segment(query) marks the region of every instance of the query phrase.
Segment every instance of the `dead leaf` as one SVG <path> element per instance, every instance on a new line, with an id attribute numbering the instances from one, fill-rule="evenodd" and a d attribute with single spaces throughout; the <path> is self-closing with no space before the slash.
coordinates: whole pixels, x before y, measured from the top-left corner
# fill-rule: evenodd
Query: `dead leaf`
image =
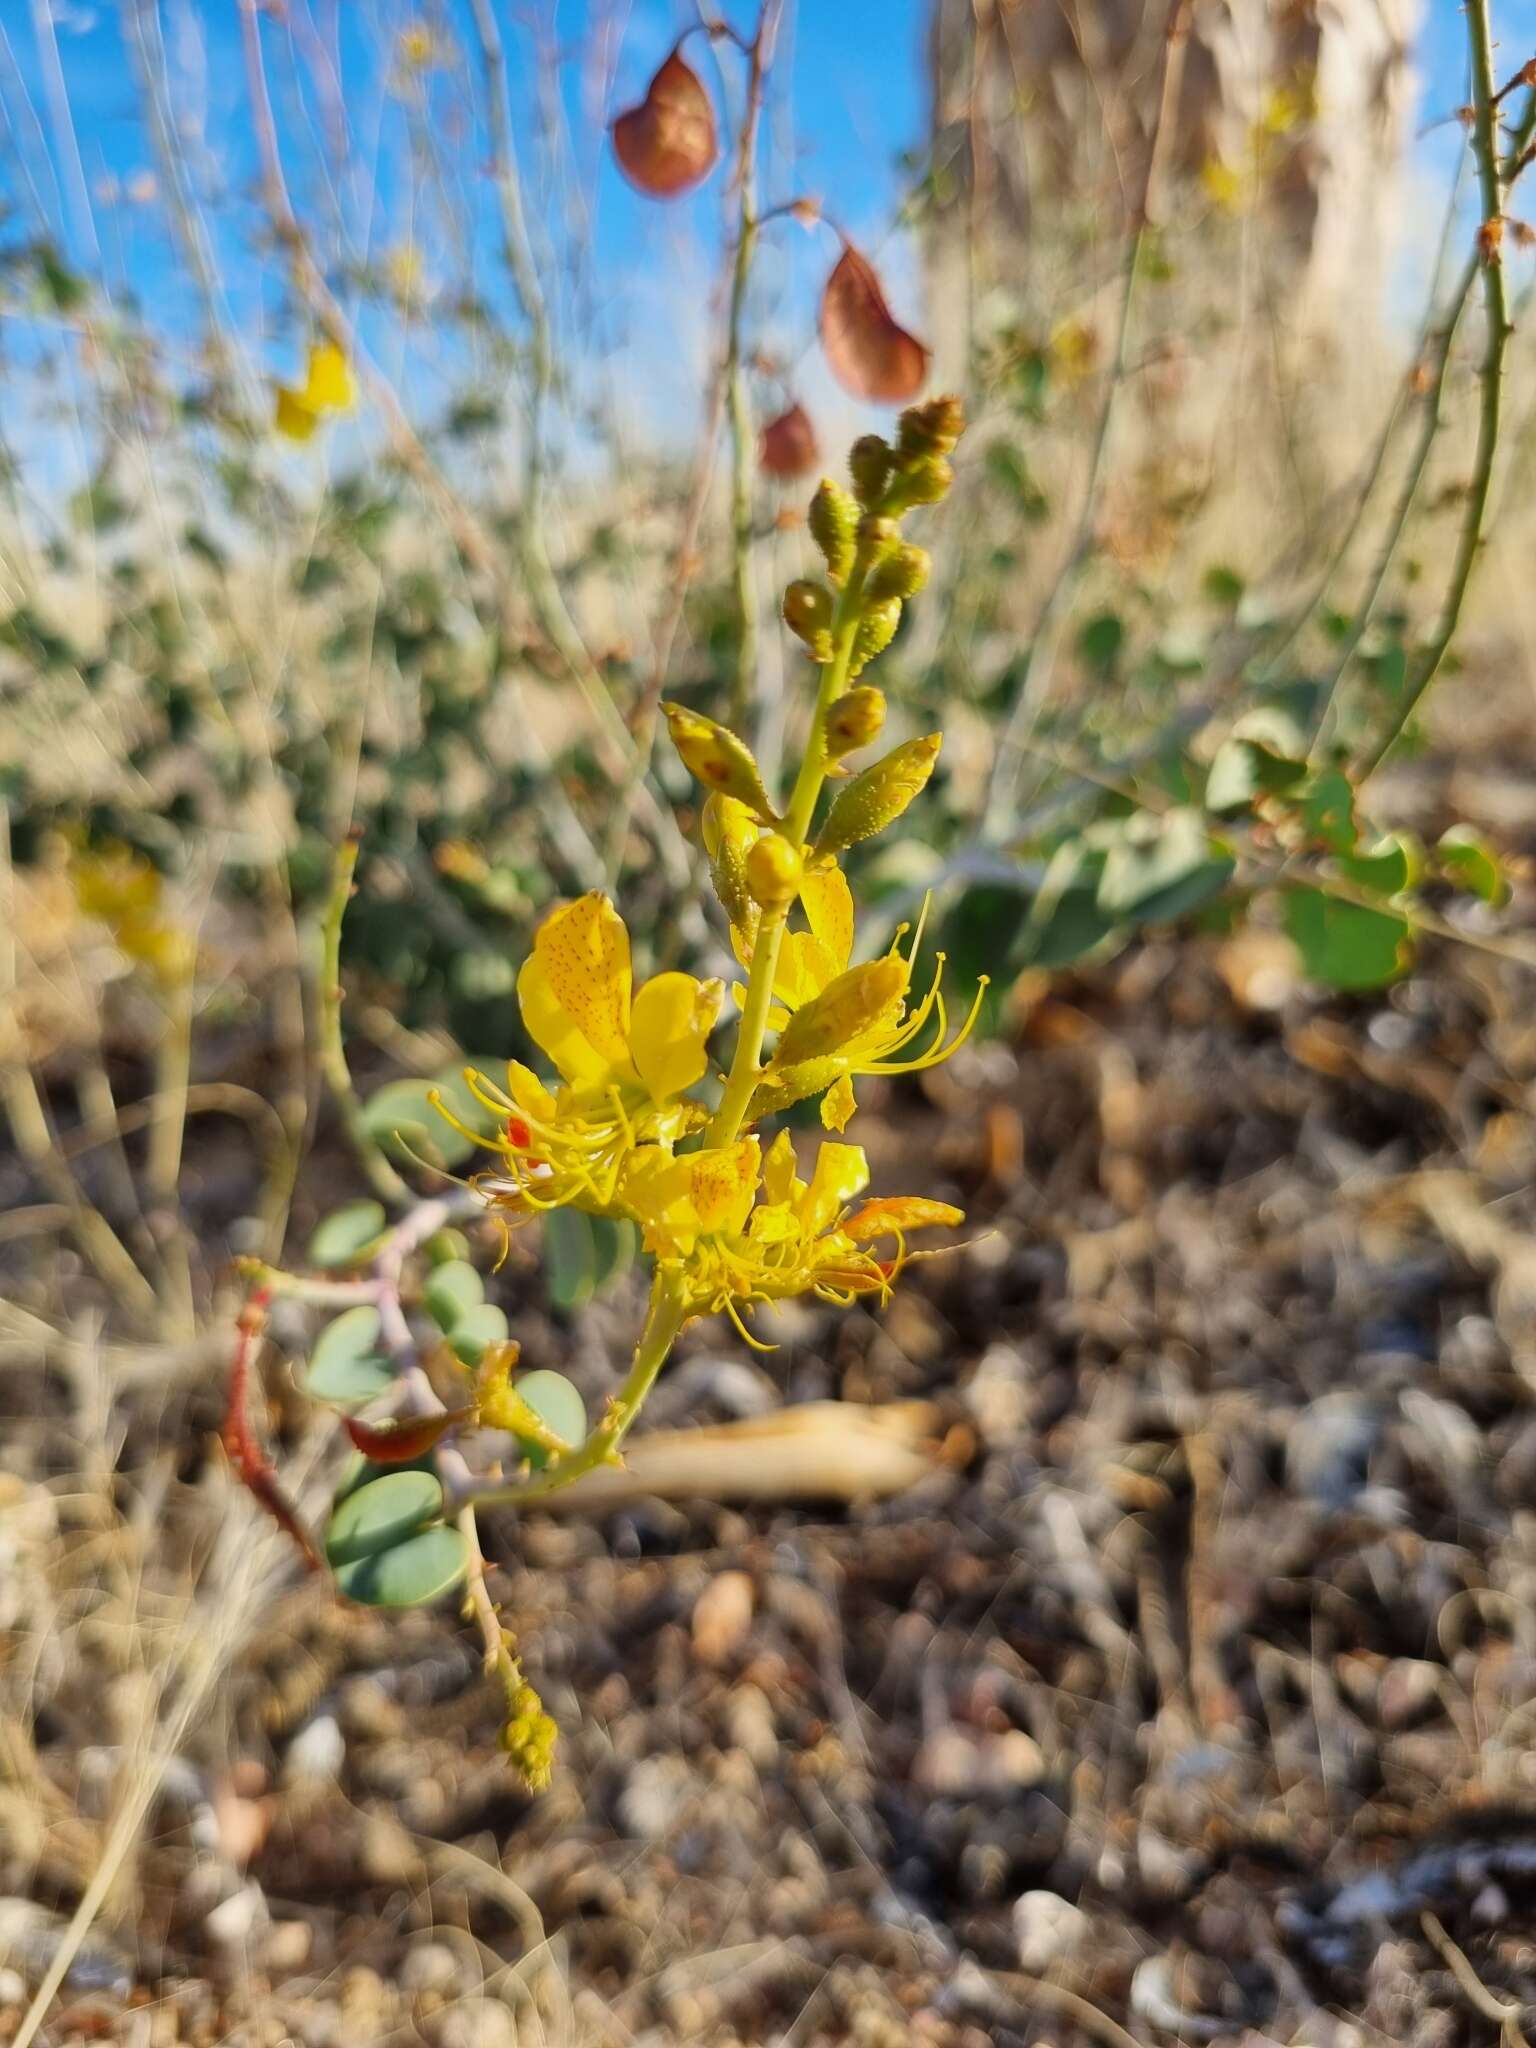
<path id="1" fill-rule="evenodd" d="M 802 405 L 795 403 L 763 427 L 759 441 L 759 462 L 764 473 L 774 479 L 788 481 L 804 476 L 815 467 L 819 458 L 819 448 L 813 424 Z"/>

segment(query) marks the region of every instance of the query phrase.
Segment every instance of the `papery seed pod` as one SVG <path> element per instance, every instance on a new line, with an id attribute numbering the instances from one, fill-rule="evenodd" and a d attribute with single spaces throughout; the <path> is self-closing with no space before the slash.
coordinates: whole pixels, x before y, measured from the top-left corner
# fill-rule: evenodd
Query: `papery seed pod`
<path id="1" fill-rule="evenodd" d="M 732 926 L 750 936 L 757 924 L 758 913 L 746 880 L 746 856 L 759 837 L 759 825 L 747 806 L 728 796 L 713 794 L 706 800 L 702 814 L 702 835 L 715 892 Z"/>
<path id="2" fill-rule="evenodd" d="M 671 737 L 684 766 L 702 783 L 744 804 L 762 823 L 777 823 L 757 762 L 748 745 L 726 727 L 677 703 L 663 704 Z"/>
<path id="3" fill-rule="evenodd" d="M 890 510 L 899 512 L 913 506 L 939 502 L 946 496 L 954 480 L 953 469 L 946 458 L 936 455 L 927 455 L 915 459 L 900 470 L 893 482 L 887 500 Z"/>
<path id="4" fill-rule="evenodd" d="M 818 662 L 830 661 L 832 652 L 830 630 L 835 607 L 831 592 L 816 580 L 801 578 L 792 582 L 786 589 L 782 609 L 785 622 L 802 641 Z"/>
<path id="5" fill-rule="evenodd" d="M 850 451 L 849 469 L 855 492 L 861 505 L 870 510 L 879 504 L 889 480 L 894 462 L 894 452 L 884 438 L 874 433 L 857 438 Z"/>
<path id="6" fill-rule="evenodd" d="M 945 455 L 951 453 L 965 430 L 964 403 L 955 395 L 944 395 L 910 408 L 901 415 L 899 426 L 899 448 L 902 456 Z"/>
<path id="7" fill-rule="evenodd" d="M 881 831 L 903 812 L 928 781 L 942 745 L 942 734 L 935 733 L 901 744 L 848 783 L 835 799 L 813 849 L 813 859 L 821 860 Z"/>
<path id="8" fill-rule="evenodd" d="M 759 465 L 766 475 L 778 481 L 794 480 L 808 473 L 818 462 L 819 450 L 813 424 L 805 409 L 797 402 L 762 428 L 759 439 Z"/>
<path id="9" fill-rule="evenodd" d="M 855 396 L 875 403 L 902 404 L 914 397 L 926 376 L 929 350 L 894 319 L 876 273 L 865 257 L 851 245 L 846 245 L 824 288 L 820 311 L 820 332 L 826 356 L 837 380 Z"/>
<path id="10" fill-rule="evenodd" d="M 779 1039 L 774 1062 L 789 1067 L 836 1052 L 899 1009 L 908 984 L 908 963 L 893 953 L 849 969 L 833 978 L 817 996 L 794 1012 Z"/>
<path id="11" fill-rule="evenodd" d="M 761 836 L 747 852 L 745 866 L 747 886 L 756 904 L 765 912 L 784 911 L 794 901 L 804 876 L 803 853 L 779 833 L 771 832 Z"/>
<path id="12" fill-rule="evenodd" d="M 856 628 L 849 664 L 849 675 L 856 676 L 889 645 L 899 626 L 902 608 L 900 598 L 891 598 L 866 608 Z"/>
<path id="13" fill-rule="evenodd" d="M 841 586 L 853 565 L 859 508 L 854 498 L 833 480 L 823 478 L 812 499 L 808 519 L 810 531 L 824 557 L 831 580 Z"/>
<path id="14" fill-rule="evenodd" d="M 893 598 L 905 600 L 923 588 L 929 576 L 931 560 L 926 550 L 911 543 L 902 543 L 883 556 L 872 570 L 864 586 L 866 595 L 877 603 Z"/>
<path id="15" fill-rule="evenodd" d="M 616 157 L 629 183 L 649 197 L 674 198 L 698 184 L 711 170 L 719 154 L 713 102 L 696 74 L 675 49 L 654 75 L 641 102 L 617 116 L 611 130 Z"/>
<path id="16" fill-rule="evenodd" d="M 827 755 L 834 760 L 871 742 L 882 729 L 886 713 L 886 704 L 882 691 L 872 686 L 860 686 L 845 693 L 828 711 L 825 724 L 825 747 Z"/>

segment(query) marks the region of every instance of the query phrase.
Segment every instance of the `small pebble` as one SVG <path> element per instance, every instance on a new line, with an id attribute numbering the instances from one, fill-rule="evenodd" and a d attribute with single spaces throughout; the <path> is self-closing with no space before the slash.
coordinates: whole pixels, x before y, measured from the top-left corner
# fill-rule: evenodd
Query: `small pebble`
<path id="1" fill-rule="evenodd" d="M 288 1746 L 283 1769 L 284 1783 L 307 1780 L 333 1780 L 339 1776 L 346 1756 L 346 1742 L 337 1719 L 332 1713 L 315 1715 L 295 1736 Z"/>
<path id="2" fill-rule="evenodd" d="M 755 1588 L 750 1575 L 737 1569 L 716 1573 L 700 1595 L 693 1609 L 691 1629 L 694 1652 L 701 1662 L 717 1667 L 727 1663 L 739 1650 L 749 1634 L 755 1605 Z"/>
<path id="3" fill-rule="evenodd" d="M 461 1974 L 459 1958 L 451 1947 L 441 1942 L 419 1941 L 411 1945 L 399 1969 L 399 1981 L 402 1989 L 414 1996 L 428 1991 L 437 1992 L 448 1991 L 455 1986 Z"/>
<path id="4" fill-rule="evenodd" d="M 266 1925 L 269 1915 L 265 1897 L 259 1885 L 251 1882 L 229 1896 L 207 1914 L 203 1925 L 210 1939 L 218 1948 L 233 1949 L 245 1946 L 259 1929 Z"/>
<path id="5" fill-rule="evenodd" d="M 1012 1916 L 1019 1964 L 1025 1971 L 1041 1974 L 1077 1948 L 1091 1930 L 1090 1917 L 1075 1904 L 1050 1891 L 1034 1890 L 1024 1893 L 1015 1903 Z"/>

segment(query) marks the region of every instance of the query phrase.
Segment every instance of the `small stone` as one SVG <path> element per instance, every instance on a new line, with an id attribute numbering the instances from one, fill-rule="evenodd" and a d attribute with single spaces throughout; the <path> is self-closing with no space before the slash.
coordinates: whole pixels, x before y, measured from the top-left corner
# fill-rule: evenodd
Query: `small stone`
<path id="1" fill-rule="evenodd" d="M 297 1972 L 308 1962 L 313 1948 L 313 1929 L 308 1922 L 299 1920 L 273 1922 L 261 1946 L 262 1966 L 275 1977 L 281 1978 Z"/>
<path id="2" fill-rule="evenodd" d="M 1024 1893 L 1013 1907 L 1013 1924 L 1020 1968 L 1040 1975 L 1076 1949 L 1088 1934 L 1091 1926 L 1090 1917 L 1075 1904 L 1050 1891 L 1036 1890 Z"/>
<path id="3" fill-rule="evenodd" d="M 1017 1441 L 1029 1425 L 1029 1378 L 1023 1355 L 1011 1345 L 997 1343 L 990 1346 L 978 1362 L 964 1391 L 964 1398 L 985 1443 L 1003 1448 Z"/>
<path id="4" fill-rule="evenodd" d="M 285 1783 L 307 1780 L 333 1780 L 339 1775 L 346 1756 L 346 1742 L 336 1716 L 326 1713 L 315 1716 L 295 1735 L 288 1748 L 284 1763 L 283 1778 Z"/>
<path id="5" fill-rule="evenodd" d="M 9 1968 L 0 1968 L 0 2008 L 19 2006 L 25 2002 L 27 1995 L 25 1979 L 16 1971 Z"/>
<path id="6" fill-rule="evenodd" d="M 703 1664 L 718 1667 L 727 1663 L 743 1645 L 750 1630 L 755 1604 L 755 1588 L 751 1577 L 744 1571 L 731 1570 L 718 1573 L 703 1590 L 693 1608 L 691 1629 L 694 1652 Z"/>
<path id="7" fill-rule="evenodd" d="M 453 1988 L 460 1976 L 460 1960 L 451 1947 L 441 1942 L 421 1941 L 411 1945 L 400 1968 L 399 1981 L 402 1989 L 415 1996 L 425 1992 L 444 1992 Z"/>
<path id="8" fill-rule="evenodd" d="M 1010 1794 L 1036 1785 L 1045 1774 L 1045 1759 L 1037 1743 L 1024 1730 L 1008 1729 L 999 1734 L 978 1735 L 951 1724 L 934 1732 L 922 1743 L 912 1764 L 912 1780 L 919 1788 L 937 1796 L 967 1797 L 985 1792 Z"/>
<path id="9" fill-rule="evenodd" d="M 726 1723 L 728 1737 L 733 1746 L 742 1751 L 760 1771 L 772 1766 L 778 1759 L 780 1745 L 771 1704 L 766 1694 L 755 1684 L 743 1683 L 732 1688 L 727 1706 Z"/>
<path id="10" fill-rule="evenodd" d="M 261 1887 L 253 1881 L 229 1896 L 205 1916 L 204 1926 L 210 1940 L 219 1948 L 234 1949 L 245 1947 L 258 1930 L 266 1925 L 270 1914 Z"/>
<path id="11" fill-rule="evenodd" d="M 1398 1658 L 1391 1661 L 1381 1679 L 1378 1694 L 1378 1712 L 1382 1729 L 1396 1732 L 1412 1727 L 1432 1715 L 1442 1704 L 1442 1670 L 1430 1661 L 1408 1658 Z"/>
<path id="12" fill-rule="evenodd" d="M 646 1840 L 664 1843 L 676 1833 L 695 1795 L 695 1780 L 684 1760 L 672 1754 L 640 1760 L 631 1770 L 618 1803 L 619 1818 L 627 1834 Z"/>
<path id="13" fill-rule="evenodd" d="M 431 2048 L 518 2048 L 518 2030 L 508 2008 L 489 1998 L 469 1998 L 448 2007 L 429 2021 L 423 2030 Z"/>

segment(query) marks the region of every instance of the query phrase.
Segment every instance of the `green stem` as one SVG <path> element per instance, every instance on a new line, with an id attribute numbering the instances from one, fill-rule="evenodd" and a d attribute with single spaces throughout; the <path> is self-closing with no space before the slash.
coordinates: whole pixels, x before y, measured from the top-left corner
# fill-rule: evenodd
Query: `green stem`
<path id="1" fill-rule="evenodd" d="M 788 910 L 764 914 L 755 940 L 740 1028 L 725 1090 L 704 1142 L 711 1147 L 730 1146 L 740 1132 L 761 1072 L 761 1054 Z M 866 568 L 862 560 L 857 562 L 839 599 L 833 623 L 833 656 L 823 669 L 813 721 L 781 832 L 797 849 L 805 842 L 827 771 L 825 725 L 828 712 L 847 687 L 854 640 L 861 615 Z"/>
<path id="2" fill-rule="evenodd" d="M 584 1444 L 530 1477 L 505 1483 L 476 1484 L 459 1498 L 454 1513 L 466 1506 L 529 1504 L 560 1490 L 588 1472 L 617 1461 L 617 1454 L 667 1359 L 686 1317 L 686 1300 L 680 1274 L 666 1267 L 658 1267 L 653 1283 L 648 1315 L 628 1374 L 603 1419 Z"/>
<path id="3" fill-rule="evenodd" d="M 1471 576 L 1485 537 L 1485 521 L 1500 427 L 1503 367 L 1510 326 L 1499 242 L 1503 205 L 1488 0 L 1466 0 L 1474 112 L 1474 142 L 1480 186 L 1480 259 L 1486 331 L 1479 376 L 1480 404 L 1473 472 L 1450 582 L 1434 634 L 1388 728 L 1363 765 L 1361 782 L 1381 765 L 1440 670 L 1456 630 Z"/>
<path id="4" fill-rule="evenodd" d="M 387 1159 L 367 1125 L 362 1104 L 350 1076 L 342 1034 L 342 990 L 340 980 L 340 943 L 345 910 L 353 890 L 360 843 L 349 835 L 338 848 L 331 892 L 322 925 L 322 952 L 320 990 L 321 1026 L 319 1064 L 338 1108 L 347 1136 L 374 1192 L 389 1205 L 410 1202 L 412 1192 Z"/>

